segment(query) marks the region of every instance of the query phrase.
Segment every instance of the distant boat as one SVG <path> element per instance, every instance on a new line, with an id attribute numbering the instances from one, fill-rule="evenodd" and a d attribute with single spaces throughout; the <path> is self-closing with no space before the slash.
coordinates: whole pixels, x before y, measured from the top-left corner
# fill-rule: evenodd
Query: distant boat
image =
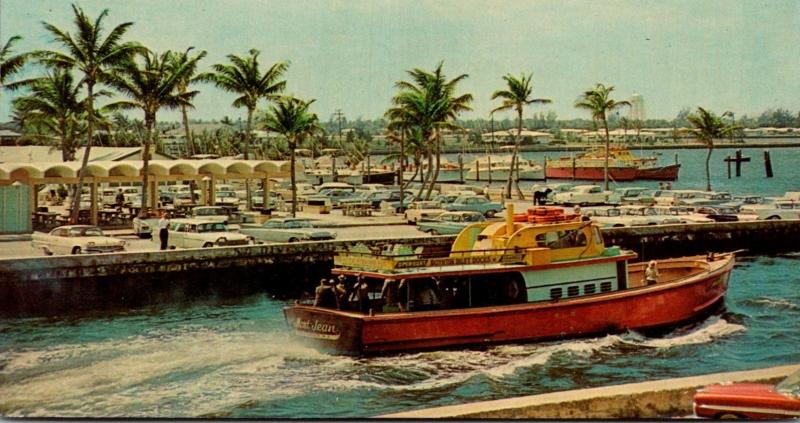
<path id="1" fill-rule="evenodd" d="M 440 161 L 439 172 L 436 181 L 440 183 L 457 183 L 462 182 L 462 173 L 458 164 L 443 159 Z M 428 171 L 428 164 L 424 162 L 419 172 L 413 172 L 413 165 L 409 166 L 412 170 L 407 170 L 403 172 L 404 181 L 408 181 L 413 177 L 415 181 L 420 181 L 421 177 L 420 174 L 425 175 Z M 464 176 L 466 179 L 466 167 L 464 170 Z"/>
<path id="2" fill-rule="evenodd" d="M 507 156 L 487 156 L 486 159 L 479 159 L 469 165 L 465 164 L 465 179 L 472 181 L 504 181 L 508 179 L 511 166 L 511 158 Z M 545 175 L 544 168 L 540 165 L 524 159 L 518 156 L 519 163 L 518 170 L 513 170 L 519 180 L 544 180 Z M 490 165 L 491 167 L 491 179 L 490 176 Z"/>
<path id="3" fill-rule="evenodd" d="M 608 159 L 608 166 L 609 178 L 616 181 L 630 181 L 639 179 L 658 180 L 677 180 L 681 164 L 674 164 L 659 166 L 657 157 L 637 157 L 626 147 L 611 147 Z M 604 147 L 599 147 L 573 157 L 563 156 L 557 159 L 548 159 L 546 163 L 546 174 L 548 178 L 557 179 L 603 180 L 606 155 Z"/>

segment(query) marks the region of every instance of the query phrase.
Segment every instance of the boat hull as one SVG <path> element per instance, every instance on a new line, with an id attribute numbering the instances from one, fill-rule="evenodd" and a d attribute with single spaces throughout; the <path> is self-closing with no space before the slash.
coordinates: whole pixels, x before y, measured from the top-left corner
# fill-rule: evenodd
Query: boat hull
<path id="1" fill-rule="evenodd" d="M 628 330 L 647 330 L 673 326 L 679 323 L 691 321 L 705 315 L 721 304 L 727 289 L 729 276 L 734 262 L 732 255 L 709 263 L 709 270 L 672 282 L 564 300 L 470 309 L 385 314 L 372 316 L 298 305 L 284 309 L 285 316 L 291 330 L 302 339 L 322 349 L 351 354 L 372 354 L 515 342 L 530 342 L 624 332 Z M 631 280 L 641 277 L 642 264 L 630 265 Z M 701 267 L 704 259 L 683 259 L 687 267 Z M 661 263 L 676 263 L 679 259 Z"/>
<path id="2" fill-rule="evenodd" d="M 671 165 L 656 167 L 641 167 L 637 169 L 636 179 L 655 180 L 663 180 L 672 181 L 677 180 L 681 164 L 673 164 Z"/>
<path id="3" fill-rule="evenodd" d="M 518 178 L 520 180 L 544 180 L 545 175 L 543 169 L 521 169 Z M 490 180 L 487 169 L 481 169 L 479 174 L 475 169 L 471 169 L 465 173 L 465 179 L 473 181 L 486 181 Z M 491 172 L 491 181 L 507 181 L 509 173 L 508 169 L 493 169 Z"/>
<path id="4" fill-rule="evenodd" d="M 545 172 L 548 179 L 569 179 L 590 180 L 595 181 L 604 180 L 604 167 L 558 167 L 548 166 Z M 633 167 L 608 167 L 610 179 L 618 181 L 631 181 L 637 179 L 637 168 Z"/>

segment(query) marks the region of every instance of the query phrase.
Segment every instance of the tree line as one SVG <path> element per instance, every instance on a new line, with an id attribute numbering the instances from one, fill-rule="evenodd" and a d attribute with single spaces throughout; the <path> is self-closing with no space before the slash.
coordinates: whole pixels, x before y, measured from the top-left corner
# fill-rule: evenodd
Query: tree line
<path id="1" fill-rule="evenodd" d="M 426 199 L 430 197 L 440 169 L 443 131 L 464 131 L 477 123 L 458 119 L 462 113 L 471 109 L 473 94 L 459 91 L 458 84 L 469 76 L 465 73 L 448 79 L 442 61 L 432 70 L 417 68 L 406 71 L 408 79 L 395 82 L 396 94 L 391 98 L 389 107 L 377 125 L 358 119 L 364 129 L 348 133 L 346 143 L 341 135 L 342 113 L 324 123 L 310 109 L 315 100 L 285 95 L 288 61 L 264 65 L 259 60 L 260 51 L 252 48 L 244 55 L 228 54 L 226 63 L 213 64 L 208 72 L 199 72 L 199 64 L 207 52 L 189 47 L 182 51 L 156 52 L 135 41 L 126 40 L 125 35 L 134 22 L 126 22 L 105 31 L 104 22 L 110 12 L 104 9 L 95 19 L 89 16 L 74 4 L 72 32 L 42 21 L 43 28 L 52 36 L 54 48 L 15 54 L 13 47 L 21 38 L 12 36 L 0 51 L 0 82 L 5 90 L 23 92 L 12 103 L 12 117 L 23 129 L 27 137 L 42 140 L 56 139 L 64 160 L 74 160 L 77 148 L 83 143 L 86 147 L 73 196 L 73 221 L 77 216 L 80 191 L 92 145 L 96 143 L 95 133 L 100 127 L 127 142 L 143 146 L 143 213 L 147 210 L 148 168 L 152 146 L 158 144 L 158 113 L 163 110 L 180 110 L 188 153 L 194 153 L 213 146 L 222 153 L 222 142 L 228 143 L 225 153 L 236 152 L 249 160 L 253 143 L 252 130 L 256 127 L 281 134 L 291 163 L 292 196 L 295 200 L 295 152 L 301 146 L 317 147 L 337 142 L 345 150 L 350 148 L 356 158 L 368 147 L 368 137 L 378 126 L 387 128 L 389 141 L 400 146 L 395 159 L 404 170 L 410 157 L 419 173 L 426 169 L 416 197 Z M 195 88 L 203 82 L 237 95 L 232 105 L 245 111 L 244 130 L 229 120 L 230 136 L 196 141 L 190 128 L 189 112 L 199 91 Z M 532 73 L 508 74 L 501 77 L 504 84 L 492 94 L 492 99 L 501 101 L 491 113 L 509 110 L 516 113 L 511 166 L 517 158 L 522 128 L 532 119 L 525 119 L 524 112 L 528 106 L 550 103 L 551 99 L 533 98 Z M 581 95 L 575 106 L 590 113 L 592 127 L 604 129 L 606 148 L 609 143 L 608 130 L 618 123 L 616 111 L 631 104 L 610 98 L 615 87 L 599 83 Z M 730 112 L 719 116 L 698 106 L 697 111 L 685 115 L 686 121 L 694 127 L 698 138 L 708 143 L 710 155 L 714 140 L 739 127 Z M 10 81 L 28 63 L 37 64 L 41 74 L 32 78 Z M 532 128 L 560 124 L 553 113 L 534 115 Z M 139 111 L 142 121 L 127 118 L 121 111 Z M 505 194 L 510 198 L 512 181 L 509 174 Z M 266 111 L 259 111 L 259 104 L 267 104 Z M 259 157 L 267 156 L 261 145 Z M 247 206 L 251 205 L 248 183 Z M 785 121 L 785 112 L 778 113 Z M 293 215 L 296 201 L 292 201 Z"/>

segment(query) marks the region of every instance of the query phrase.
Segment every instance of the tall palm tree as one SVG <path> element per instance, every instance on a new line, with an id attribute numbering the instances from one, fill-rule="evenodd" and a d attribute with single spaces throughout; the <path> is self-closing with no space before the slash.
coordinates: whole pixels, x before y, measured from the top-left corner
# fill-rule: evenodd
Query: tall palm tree
<path id="1" fill-rule="evenodd" d="M 687 120 L 694 126 L 697 139 L 705 143 L 708 148 L 708 151 L 705 163 L 705 167 L 707 183 L 706 190 L 711 192 L 710 169 L 710 160 L 714 147 L 714 139 L 727 137 L 737 129 L 735 125 L 726 123 L 723 119 L 712 112 L 698 106 L 697 111 L 687 116 Z"/>
<path id="2" fill-rule="evenodd" d="M 605 149 L 604 172 L 604 182 L 605 190 L 609 190 L 609 177 L 608 170 L 610 151 L 610 142 L 607 114 L 621 107 L 632 105 L 627 101 L 616 101 L 610 98 L 610 94 L 614 89 L 613 85 L 607 87 L 599 82 L 596 87 L 583 93 L 580 100 L 576 102 L 575 107 L 587 110 L 591 112 L 593 121 L 602 122 L 605 132 Z"/>
<path id="3" fill-rule="evenodd" d="M 193 59 L 189 53 L 195 47 L 189 47 L 182 53 L 171 53 L 168 60 L 170 65 L 173 69 L 178 69 L 182 64 L 192 63 L 193 65 L 186 73 L 178 86 L 178 93 L 184 93 L 188 91 L 188 86 L 193 83 L 199 81 L 196 76 L 197 68 L 197 63 L 206 56 L 206 50 L 200 51 Z M 192 136 L 189 125 L 187 106 L 182 105 L 181 108 L 182 121 L 185 133 L 187 152 L 189 156 L 196 154 Z"/>
<path id="4" fill-rule="evenodd" d="M 317 115 L 309 111 L 309 107 L 315 100 L 306 101 L 292 97 L 281 97 L 275 104 L 271 106 L 265 117 L 264 124 L 266 129 L 284 135 L 287 140 L 290 153 L 290 175 L 292 195 L 292 207 L 291 211 L 293 218 L 296 214 L 297 197 L 296 192 L 295 161 L 295 150 L 304 138 L 322 130 Z"/>
<path id="5" fill-rule="evenodd" d="M 109 109 L 138 109 L 143 111 L 146 133 L 143 144 L 143 171 L 142 204 L 141 213 L 145 215 L 148 205 L 148 189 L 150 150 L 150 143 L 157 143 L 155 125 L 158 111 L 163 108 L 168 109 L 176 109 L 182 107 L 192 107 L 191 101 L 199 92 L 180 90 L 181 83 L 195 66 L 200 57 L 196 57 L 178 66 L 174 66 L 170 60 L 173 53 L 168 51 L 160 55 L 147 51 L 117 68 L 117 72 L 109 81 L 112 86 L 130 99 L 129 101 L 119 101 L 106 106 Z"/>
<path id="6" fill-rule="evenodd" d="M 429 142 L 429 175 L 431 166 L 431 158 L 435 157 L 435 165 L 428 189 L 425 197 L 429 199 L 439 174 L 441 147 L 441 131 L 448 129 L 462 129 L 455 122 L 460 113 L 472 109 L 469 105 L 474 97 L 470 94 L 456 94 L 457 84 L 467 78 L 468 74 L 462 74 L 448 81 L 442 70 L 443 62 L 439 62 L 436 68 L 431 72 L 416 68 L 407 72 L 413 81 L 399 81 L 394 85 L 401 91 L 392 99 L 395 106 L 406 108 L 409 116 L 413 116 L 414 126 L 418 126 L 422 132 L 423 138 Z"/>
<path id="7" fill-rule="evenodd" d="M 84 133 L 85 127 L 85 118 L 84 105 L 86 99 L 81 98 L 82 87 L 74 80 L 72 73 L 66 70 L 56 69 L 48 72 L 46 76 L 26 81 L 26 86 L 30 89 L 30 93 L 24 96 L 16 98 L 13 102 L 14 109 L 22 113 L 25 117 L 26 122 L 43 129 L 47 135 L 55 135 L 58 139 L 63 161 L 70 161 L 74 160 L 78 137 Z M 94 95 L 103 95 L 108 94 L 102 91 Z"/>
<path id="8" fill-rule="evenodd" d="M 256 49 L 251 49 L 248 56 L 242 57 L 231 54 L 226 57 L 232 64 L 216 64 L 212 66 L 213 72 L 209 72 L 198 75 L 197 79 L 215 84 L 220 89 L 240 95 L 233 102 L 234 107 L 245 107 L 247 111 L 247 120 L 244 141 L 244 159 L 249 160 L 249 148 L 251 143 L 253 116 L 259 100 L 263 98 L 274 100 L 285 89 L 286 81 L 280 79 L 288 68 L 288 62 L 279 62 L 274 64 L 262 74 L 258 58 L 260 51 Z M 247 209 L 251 208 L 252 202 L 249 182 L 246 186 Z"/>
<path id="9" fill-rule="evenodd" d="M 103 20 L 108 16 L 108 9 L 103 10 L 93 22 L 81 8 L 73 4 L 74 22 L 76 28 L 75 37 L 52 24 L 43 22 L 45 28 L 67 52 L 44 50 L 35 52 L 34 56 L 42 63 L 50 67 L 79 70 L 82 74 L 81 80 L 87 91 L 87 100 L 84 105 L 87 117 L 87 138 L 86 147 L 78 177 L 78 184 L 74 187 L 71 221 L 76 222 L 79 210 L 80 193 L 90 153 L 93 137 L 94 123 L 97 118 L 94 106 L 94 94 L 95 86 L 108 80 L 111 68 L 129 60 L 132 54 L 144 48 L 136 42 L 122 42 L 122 38 L 133 23 L 126 22 L 116 26 L 104 37 Z"/>
<path id="10" fill-rule="evenodd" d="M 13 55 L 13 45 L 23 38 L 15 34 L 0 49 L 0 87 L 12 88 L 7 83 L 8 78 L 19 72 L 28 60 L 30 54 L 22 53 L 24 54 Z"/>
<path id="11" fill-rule="evenodd" d="M 526 105 L 551 103 L 551 99 L 539 98 L 532 98 L 533 87 L 531 81 L 533 73 L 526 75 L 522 72 L 519 78 L 507 73 L 503 78 L 507 84 L 507 89 L 495 91 L 490 99 L 494 100 L 498 98 L 502 99 L 502 104 L 491 111 L 493 112 L 508 110 L 513 110 L 517 112 L 517 132 L 506 188 L 506 197 L 510 199 L 511 193 L 512 177 L 516 164 L 519 147 L 521 139 L 523 111 Z M 520 189 L 517 180 L 517 190 L 520 197 L 524 199 L 523 193 Z"/>

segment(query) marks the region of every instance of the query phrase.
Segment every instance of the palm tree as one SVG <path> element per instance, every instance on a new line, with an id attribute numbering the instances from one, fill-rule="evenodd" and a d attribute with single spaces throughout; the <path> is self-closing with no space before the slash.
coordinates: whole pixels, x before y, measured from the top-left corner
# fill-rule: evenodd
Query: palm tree
<path id="1" fill-rule="evenodd" d="M 439 63 L 432 73 L 418 68 L 406 72 L 412 77 L 412 82 L 400 81 L 394 85 L 401 90 L 393 99 L 394 106 L 406 109 L 406 113 L 413 125 L 419 127 L 422 133 L 423 139 L 429 143 L 428 154 L 429 168 L 428 175 L 431 173 L 431 158 L 435 156 L 435 166 L 426 195 L 426 199 L 430 197 L 439 173 L 441 148 L 441 131 L 447 129 L 462 129 L 454 123 L 459 113 L 472 109 L 468 106 L 474 97 L 469 93 L 459 95 L 455 93 L 458 83 L 467 78 L 468 74 L 462 74 L 448 81 L 442 71 L 443 61 Z M 424 188 L 424 182 L 420 194 Z"/>
<path id="2" fill-rule="evenodd" d="M 707 183 L 706 190 L 711 192 L 710 169 L 710 160 L 714 146 L 714 138 L 723 138 L 734 132 L 738 128 L 733 124 L 727 124 L 723 119 L 712 112 L 706 110 L 699 106 L 696 112 L 687 116 L 687 120 L 694 126 L 697 139 L 703 142 L 707 145 L 708 149 L 705 165 Z"/>
<path id="3" fill-rule="evenodd" d="M 309 112 L 309 106 L 316 100 L 305 101 L 292 97 L 281 97 L 275 104 L 271 106 L 265 117 L 265 129 L 284 135 L 287 140 L 290 153 L 290 175 L 292 195 L 292 216 L 296 216 L 296 189 L 295 166 L 295 150 L 304 138 L 322 130 L 319 124 L 318 116 L 314 113 Z"/>
<path id="4" fill-rule="evenodd" d="M 27 80 L 25 85 L 30 89 L 30 93 L 13 101 L 13 108 L 23 114 L 26 123 L 44 129 L 45 134 L 58 136 L 63 161 L 70 161 L 74 160 L 78 137 L 83 134 L 85 118 L 84 105 L 87 99 L 81 99 L 81 86 L 75 82 L 72 73 L 66 70 L 56 69 L 49 72 L 43 77 Z M 108 94 L 102 91 L 96 94 Z M 45 139 L 51 138 L 46 135 Z"/>
<path id="5" fill-rule="evenodd" d="M 6 83 L 8 78 L 20 71 L 27 61 L 29 55 L 27 54 L 12 55 L 13 51 L 12 49 L 14 44 L 22 39 L 20 36 L 12 36 L 0 50 L 0 87 L 13 88 L 12 84 L 7 85 Z"/>
<path id="6" fill-rule="evenodd" d="M 507 84 L 507 89 L 495 91 L 492 95 L 491 100 L 502 98 L 502 104 L 491 111 L 493 113 L 499 111 L 510 110 L 514 109 L 517 113 L 517 132 L 506 188 L 506 197 L 511 199 L 511 193 L 512 177 L 516 164 L 519 146 L 521 139 L 523 111 L 524 106 L 532 104 L 542 104 L 551 103 L 551 99 L 543 99 L 532 98 L 532 94 L 533 88 L 531 83 L 532 73 L 527 75 L 523 73 L 517 78 L 510 74 L 503 77 Z M 524 196 L 520 189 L 517 180 L 517 192 L 523 200 Z"/>
<path id="7" fill-rule="evenodd" d="M 198 80 L 214 83 L 218 88 L 240 95 L 233 102 L 234 107 L 245 107 L 247 111 L 247 120 L 244 141 L 244 159 L 249 160 L 249 147 L 251 143 L 253 116 L 259 100 L 265 98 L 272 100 L 285 89 L 286 80 L 279 80 L 288 68 L 289 64 L 285 62 L 279 62 L 272 65 L 267 71 L 262 74 L 258 58 L 260 51 L 256 49 L 251 49 L 248 56 L 242 57 L 231 54 L 226 57 L 233 64 L 216 64 L 212 66 L 213 72 L 204 73 L 198 76 Z M 251 208 L 250 184 L 246 183 L 247 209 Z"/>
<path id="8" fill-rule="evenodd" d="M 181 83 L 186 79 L 186 75 L 194 68 L 201 57 L 195 57 L 178 66 L 171 62 L 172 53 L 168 51 L 160 55 L 147 51 L 117 68 L 116 74 L 109 80 L 110 84 L 124 95 L 130 98 L 130 101 L 121 101 L 108 105 L 107 109 L 141 109 L 144 113 L 144 123 L 146 131 L 143 149 L 143 171 L 142 204 L 141 213 L 145 215 L 148 205 L 148 170 L 150 155 L 150 142 L 155 143 L 157 139 L 155 127 L 157 113 L 161 108 L 172 109 L 183 107 L 192 107 L 191 100 L 199 92 L 180 90 Z"/>
<path id="9" fill-rule="evenodd" d="M 44 27 L 68 52 L 43 50 L 35 52 L 34 56 L 47 66 L 65 69 L 78 69 L 83 75 L 81 80 L 87 91 L 87 100 L 84 104 L 87 117 L 87 138 L 86 147 L 78 177 L 78 183 L 74 188 L 71 221 L 77 220 L 81 190 L 91 148 L 96 113 L 94 107 L 94 92 L 95 86 L 108 80 L 110 75 L 109 69 L 129 60 L 132 54 L 143 49 L 138 43 L 122 42 L 122 38 L 133 22 L 126 22 L 116 26 L 103 38 L 103 20 L 108 16 L 108 9 L 103 10 L 93 22 L 81 8 L 73 4 L 74 22 L 76 28 L 75 37 L 51 24 L 43 22 Z"/>
<path id="10" fill-rule="evenodd" d="M 575 107 L 588 110 L 591 112 L 593 120 L 602 122 L 605 132 L 605 150 L 604 173 L 604 182 L 605 190 L 609 190 L 609 177 L 608 170 L 610 151 L 610 141 L 607 117 L 609 113 L 621 107 L 632 105 L 627 101 L 616 101 L 610 98 L 610 93 L 614 90 L 614 86 L 607 87 L 600 83 L 598 83 L 595 88 L 584 92 L 580 100 L 576 102 Z"/>
<path id="11" fill-rule="evenodd" d="M 169 57 L 169 65 L 174 69 L 178 69 L 182 64 L 192 63 L 193 65 L 186 73 L 184 77 L 180 82 L 178 86 L 178 93 L 186 93 L 189 85 L 199 80 L 195 75 L 197 71 L 197 63 L 206 56 L 206 51 L 201 51 L 192 59 L 188 53 L 194 48 L 190 47 L 182 53 L 171 53 Z M 189 126 L 189 120 L 186 106 L 182 104 L 181 108 L 182 122 L 184 126 L 187 150 L 189 156 L 196 154 L 192 136 Z"/>

